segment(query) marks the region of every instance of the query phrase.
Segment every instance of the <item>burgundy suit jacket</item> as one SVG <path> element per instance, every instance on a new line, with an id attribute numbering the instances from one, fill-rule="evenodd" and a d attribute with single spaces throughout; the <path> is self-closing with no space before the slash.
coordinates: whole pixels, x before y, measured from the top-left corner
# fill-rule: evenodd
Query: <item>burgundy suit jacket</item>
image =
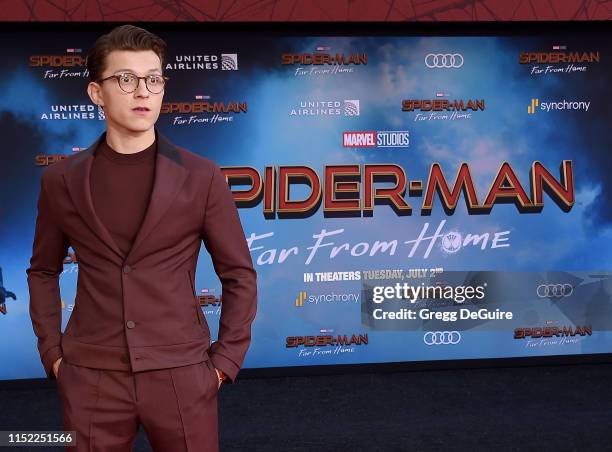
<path id="1" fill-rule="evenodd" d="M 172 144 L 155 129 L 158 142 L 155 179 L 147 212 L 129 254 L 123 254 L 95 213 L 90 192 L 90 173 L 95 151 L 105 132 L 87 149 L 47 167 L 42 174 L 32 255 L 27 273 L 30 296 L 30 314 L 42 362 L 49 380 L 55 378 L 51 365 L 61 356 L 73 364 L 101 369 L 142 371 L 194 364 L 209 359 L 233 383 L 241 367 L 251 339 L 251 326 L 256 313 L 257 296 L 256 275 L 235 204 L 225 178 L 214 162 Z M 214 268 L 222 284 L 222 303 L 218 339 L 211 344 L 209 328 L 195 292 L 194 279 L 202 240 L 212 259 Z M 59 279 L 69 245 L 73 247 L 78 263 L 78 276 L 75 305 L 65 331 L 61 332 L 61 305 Z"/>

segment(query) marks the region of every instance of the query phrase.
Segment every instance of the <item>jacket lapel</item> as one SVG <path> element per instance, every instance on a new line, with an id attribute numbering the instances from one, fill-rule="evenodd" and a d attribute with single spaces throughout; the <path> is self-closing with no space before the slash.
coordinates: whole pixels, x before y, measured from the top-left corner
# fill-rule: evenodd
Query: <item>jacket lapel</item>
<path id="1" fill-rule="evenodd" d="M 155 129 L 158 142 L 154 183 L 146 213 L 136 237 L 126 259 L 130 263 L 136 262 L 141 254 L 143 250 L 142 244 L 158 223 L 172 204 L 173 201 L 186 181 L 189 172 L 184 166 L 180 155 L 176 147 Z"/>
<path id="2" fill-rule="evenodd" d="M 118 257 L 123 260 L 124 256 L 108 231 L 95 213 L 90 190 L 90 175 L 95 151 L 99 144 L 107 136 L 105 131 L 96 141 L 85 150 L 80 152 L 72 161 L 71 165 L 64 174 L 64 176 L 69 193 L 75 207 L 81 217 L 104 244 Z"/>
<path id="3" fill-rule="evenodd" d="M 95 213 L 90 190 L 90 177 L 95 151 L 99 144 L 106 136 L 106 131 L 90 146 L 76 157 L 64 175 L 69 193 L 77 210 L 82 218 L 103 243 L 123 262 L 137 262 L 139 254 L 143 251 L 142 243 L 152 231 L 168 209 L 182 187 L 189 173 L 183 164 L 180 154 L 173 144 L 157 131 L 157 127 L 155 131 L 158 143 L 154 181 L 152 190 L 145 216 L 131 248 L 127 256 L 122 253 L 109 232 Z"/>

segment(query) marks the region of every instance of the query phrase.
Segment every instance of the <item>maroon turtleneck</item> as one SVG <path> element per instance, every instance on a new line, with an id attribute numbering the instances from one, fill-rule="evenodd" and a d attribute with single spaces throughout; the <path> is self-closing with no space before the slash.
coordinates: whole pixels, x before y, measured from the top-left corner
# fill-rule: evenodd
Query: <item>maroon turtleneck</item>
<path id="1" fill-rule="evenodd" d="M 150 147 L 132 154 L 119 153 L 110 147 L 104 138 L 96 150 L 90 177 L 90 187 L 94 208 L 97 216 L 108 230 L 120 249 L 127 255 L 131 247 L 144 218 L 149 201 L 153 185 L 157 150 L 157 138 Z"/>

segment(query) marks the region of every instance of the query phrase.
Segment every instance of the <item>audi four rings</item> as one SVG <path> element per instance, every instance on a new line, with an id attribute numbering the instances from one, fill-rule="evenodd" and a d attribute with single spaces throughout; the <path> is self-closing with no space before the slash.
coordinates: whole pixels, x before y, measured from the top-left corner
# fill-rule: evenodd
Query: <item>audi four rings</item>
<path id="1" fill-rule="evenodd" d="M 425 344 L 429 346 L 436 345 L 454 345 L 459 343 L 461 339 L 461 334 L 457 331 L 437 331 L 433 332 L 426 332 L 423 338 Z"/>
<path id="2" fill-rule="evenodd" d="M 538 286 L 536 291 L 539 298 L 562 298 L 571 296 L 573 292 L 573 285 L 566 283 L 564 284 L 543 284 Z"/>
<path id="3" fill-rule="evenodd" d="M 436 54 L 430 53 L 425 56 L 425 63 L 428 68 L 459 68 L 463 66 L 464 60 L 462 55 L 457 53 L 453 54 Z"/>

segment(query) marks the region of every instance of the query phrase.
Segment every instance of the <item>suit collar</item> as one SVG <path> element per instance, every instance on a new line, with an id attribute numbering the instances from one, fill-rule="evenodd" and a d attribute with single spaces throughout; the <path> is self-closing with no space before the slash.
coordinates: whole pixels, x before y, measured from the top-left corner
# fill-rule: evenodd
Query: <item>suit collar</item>
<path id="1" fill-rule="evenodd" d="M 176 146 L 155 129 L 158 147 L 157 151 L 154 182 L 145 217 L 135 238 L 131 249 L 127 255 L 122 252 L 95 212 L 90 189 L 90 176 L 96 148 L 107 137 L 104 131 L 88 148 L 78 154 L 70 163 L 64 175 L 70 196 L 79 214 L 96 235 L 112 253 L 114 260 L 120 259 L 122 263 L 132 263 L 137 261 L 143 250 L 143 243 L 159 222 L 171 205 L 184 183 L 189 173 L 185 167 L 181 154 Z"/>

